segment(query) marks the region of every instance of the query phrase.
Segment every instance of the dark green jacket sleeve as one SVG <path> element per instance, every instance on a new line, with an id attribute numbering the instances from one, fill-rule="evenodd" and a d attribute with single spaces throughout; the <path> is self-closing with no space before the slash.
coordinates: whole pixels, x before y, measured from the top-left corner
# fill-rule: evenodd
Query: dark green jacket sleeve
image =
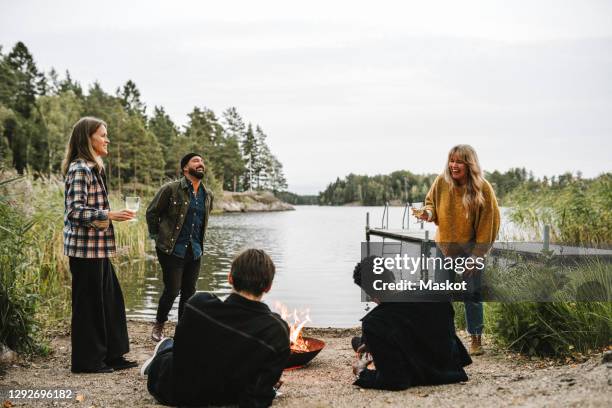
<path id="1" fill-rule="evenodd" d="M 146 215 L 147 224 L 150 237 L 154 239 L 156 238 L 159 232 L 160 219 L 162 215 L 167 209 L 169 204 L 171 192 L 169 185 L 164 185 L 156 194 L 147 208 Z"/>

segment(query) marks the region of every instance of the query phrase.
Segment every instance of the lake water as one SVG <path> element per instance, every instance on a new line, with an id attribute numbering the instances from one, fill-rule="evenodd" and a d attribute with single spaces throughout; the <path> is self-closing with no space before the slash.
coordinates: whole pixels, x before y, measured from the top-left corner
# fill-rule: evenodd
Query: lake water
<path id="1" fill-rule="evenodd" d="M 296 206 L 296 211 L 226 214 L 211 217 L 205 244 L 204 256 L 197 286 L 197 291 L 208 291 L 223 297 L 231 292 L 227 277 L 233 256 L 242 250 L 251 247 L 263 249 L 274 259 L 277 271 L 271 292 L 263 300 L 271 306 L 278 300 L 290 309 L 310 309 L 311 326 L 322 327 L 352 327 L 359 324 L 359 320 L 366 312 L 366 304 L 361 302 L 360 291 L 352 282 L 352 273 L 355 265 L 360 259 L 360 243 L 365 240 L 365 228 L 366 212 L 370 213 L 371 226 L 380 227 L 384 207 L 340 207 Z M 163 288 L 160 266 L 152 253 L 149 259 L 118 265 L 119 275 L 124 293 L 128 317 L 149 320 L 154 319 L 160 293 Z M 389 214 L 389 228 L 401 228 L 403 207 L 391 207 Z M 169 319 L 176 320 L 178 297 Z M 412 216 L 409 229 L 421 228 Z M 511 227 L 504 216 L 502 230 L 507 231 Z M 430 223 L 425 223 L 425 228 L 435 232 L 435 226 Z"/>

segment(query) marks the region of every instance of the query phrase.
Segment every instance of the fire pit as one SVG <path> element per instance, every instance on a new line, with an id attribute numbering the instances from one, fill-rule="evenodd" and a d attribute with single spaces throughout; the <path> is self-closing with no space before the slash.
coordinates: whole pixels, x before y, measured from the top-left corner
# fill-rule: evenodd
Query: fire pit
<path id="1" fill-rule="evenodd" d="M 285 369 L 296 369 L 301 368 L 308 364 L 311 360 L 315 358 L 320 351 L 324 348 L 325 344 L 322 340 L 317 339 L 308 337 L 302 337 L 306 345 L 306 349 L 298 349 L 292 348 L 291 353 L 286 365 Z"/>
<path id="2" fill-rule="evenodd" d="M 290 330 L 290 344 L 291 354 L 284 369 L 297 369 L 305 366 L 324 348 L 325 343 L 318 339 L 302 336 L 302 331 L 305 325 L 311 321 L 308 310 L 298 312 L 295 308 L 292 313 L 289 313 L 288 308 L 279 302 L 275 302 L 274 308 L 287 323 Z"/>

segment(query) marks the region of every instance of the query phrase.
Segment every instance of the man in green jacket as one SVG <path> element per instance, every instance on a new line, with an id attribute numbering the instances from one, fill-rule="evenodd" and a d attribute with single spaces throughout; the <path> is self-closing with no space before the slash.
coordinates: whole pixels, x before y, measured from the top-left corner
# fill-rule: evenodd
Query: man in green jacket
<path id="1" fill-rule="evenodd" d="M 157 314 L 151 336 L 154 341 L 159 341 L 163 336 L 163 328 L 176 297 L 180 294 L 178 314 L 180 320 L 185 303 L 195 292 L 203 250 L 204 237 L 213 203 L 213 194 L 202 183 L 205 167 L 201 154 L 190 153 L 181 158 L 180 165 L 184 175 L 180 179 L 166 184 L 159 190 L 147 208 L 146 216 L 150 237 L 155 240 L 156 251 L 162 269 L 164 288 L 158 304 Z"/>

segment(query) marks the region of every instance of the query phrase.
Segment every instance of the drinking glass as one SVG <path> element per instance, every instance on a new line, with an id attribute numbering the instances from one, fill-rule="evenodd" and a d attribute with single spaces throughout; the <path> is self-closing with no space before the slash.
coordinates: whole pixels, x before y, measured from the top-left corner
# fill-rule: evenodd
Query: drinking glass
<path id="1" fill-rule="evenodd" d="M 136 212 L 139 210 L 140 202 L 140 197 L 134 196 L 126 196 L 125 201 L 126 209 Z M 137 221 L 136 217 L 132 219 L 131 218 L 130 222 L 135 222 Z"/>
<path id="2" fill-rule="evenodd" d="M 414 224 L 421 224 L 424 222 L 414 214 L 414 211 L 417 210 L 417 211 L 424 210 L 424 203 L 413 203 L 411 207 L 411 216 L 412 216 L 416 218 L 416 222 L 415 220 Z"/>

